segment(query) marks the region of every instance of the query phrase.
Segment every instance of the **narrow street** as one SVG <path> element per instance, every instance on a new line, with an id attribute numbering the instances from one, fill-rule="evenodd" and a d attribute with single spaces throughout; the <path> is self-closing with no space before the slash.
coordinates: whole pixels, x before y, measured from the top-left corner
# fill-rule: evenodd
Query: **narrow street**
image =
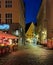
<path id="1" fill-rule="evenodd" d="M 21 49 L 17 50 L 19 51 L 13 52 L 12 53 L 8 55 L 4 58 L 1 59 L 0 57 L 0 65 L 53 65 L 53 50 L 50 50 L 44 47 L 40 46 L 32 46 L 29 48 Z M 1 61 L 3 59 L 2 63 Z"/>

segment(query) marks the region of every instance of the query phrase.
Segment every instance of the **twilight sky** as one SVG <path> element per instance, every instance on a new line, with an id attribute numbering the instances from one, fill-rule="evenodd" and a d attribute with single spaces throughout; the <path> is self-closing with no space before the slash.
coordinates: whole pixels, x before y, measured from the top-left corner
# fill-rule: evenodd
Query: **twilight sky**
<path id="1" fill-rule="evenodd" d="M 41 3 L 42 0 L 24 0 L 25 10 L 25 18 L 26 24 L 31 22 L 34 21 L 32 22 L 37 22 L 37 19 L 36 18 L 40 7 Z"/>

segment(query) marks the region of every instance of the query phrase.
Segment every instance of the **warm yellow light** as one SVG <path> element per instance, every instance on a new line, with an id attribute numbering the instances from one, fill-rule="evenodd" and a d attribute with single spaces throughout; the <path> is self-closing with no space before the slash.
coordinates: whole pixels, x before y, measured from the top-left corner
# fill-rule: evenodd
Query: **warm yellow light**
<path id="1" fill-rule="evenodd" d="M 46 34 L 47 32 L 46 31 L 42 31 L 42 34 Z"/>
<path id="2" fill-rule="evenodd" d="M 31 39 L 29 38 L 28 37 L 27 41 L 31 42 Z"/>
<path id="3" fill-rule="evenodd" d="M 15 45 L 15 43 L 11 44 L 14 45 Z"/>
<path id="4" fill-rule="evenodd" d="M 9 39 L 9 45 L 13 44 L 12 43 L 12 39 Z"/>
<path id="5" fill-rule="evenodd" d="M 1 44 L 1 46 L 4 46 L 4 44 Z"/>

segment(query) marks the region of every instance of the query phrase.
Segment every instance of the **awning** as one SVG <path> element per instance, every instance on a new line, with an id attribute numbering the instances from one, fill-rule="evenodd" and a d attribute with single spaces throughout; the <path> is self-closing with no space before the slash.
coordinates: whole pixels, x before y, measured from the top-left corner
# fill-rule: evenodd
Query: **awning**
<path id="1" fill-rule="evenodd" d="M 3 38 L 13 39 L 17 39 L 19 38 L 15 36 L 7 33 L 5 33 L 1 31 L 0 32 L 0 39 Z"/>

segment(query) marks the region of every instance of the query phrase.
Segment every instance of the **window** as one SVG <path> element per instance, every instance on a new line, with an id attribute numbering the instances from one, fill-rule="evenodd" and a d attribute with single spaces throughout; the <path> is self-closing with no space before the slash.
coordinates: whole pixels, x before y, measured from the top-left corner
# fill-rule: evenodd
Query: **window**
<path id="1" fill-rule="evenodd" d="M 0 15 L 0 24 L 1 22 L 1 13 Z"/>
<path id="2" fill-rule="evenodd" d="M 6 0 L 5 3 L 5 7 L 7 8 L 11 8 L 12 6 L 12 0 Z"/>
<path id="3" fill-rule="evenodd" d="M 0 9 L 1 7 L 1 0 L 0 2 Z"/>
<path id="4" fill-rule="evenodd" d="M 7 13 L 5 14 L 6 22 L 6 23 L 11 24 L 12 22 L 12 13 Z"/>

